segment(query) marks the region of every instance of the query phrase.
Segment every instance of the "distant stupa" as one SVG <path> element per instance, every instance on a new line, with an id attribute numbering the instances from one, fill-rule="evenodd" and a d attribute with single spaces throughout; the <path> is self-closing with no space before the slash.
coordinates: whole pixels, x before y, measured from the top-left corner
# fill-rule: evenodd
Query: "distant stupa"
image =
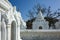
<path id="1" fill-rule="evenodd" d="M 42 11 L 40 11 L 37 16 L 34 22 L 33 23 L 32 28 L 35 29 L 48 29 L 49 28 L 47 20 L 46 22 L 45 20 L 41 12 Z"/>

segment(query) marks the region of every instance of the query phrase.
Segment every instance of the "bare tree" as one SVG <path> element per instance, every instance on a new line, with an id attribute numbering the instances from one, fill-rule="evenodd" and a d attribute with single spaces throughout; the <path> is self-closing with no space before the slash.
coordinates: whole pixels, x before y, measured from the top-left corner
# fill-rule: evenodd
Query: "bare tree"
<path id="1" fill-rule="evenodd" d="M 58 20 L 56 19 L 60 16 L 60 12 L 56 11 L 52 13 L 50 5 L 47 10 L 47 13 L 45 14 L 47 14 L 45 18 L 49 23 L 49 29 L 52 25 L 53 29 L 56 29 L 55 24 Z"/>
<path id="2" fill-rule="evenodd" d="M 36 16 L 39 12 L 40 10 L 43 14 L 45 12 L 46 8 L 43 7 L 39 4 L 38 4 L 34 6 L 32 10 L 29 10 L 27 15 L 25 15 L 31 19 L 35 18 Z"/>
<path id="3" fill-rule="evenodd" d="M 30 10 L 29 10 L 27 15 L 26 16 L 30 18 L 28 19 L 33 19 L 34 17 L 34 12 Z"/>
<path id="4" fill-rule="evenodd" d="M 26 15 L 29 16 L 31 20 L 36 17 L 35 14 L 36 16 L 39 12 L 40 11 L 44 14 L 45 12 L 46 16 L 44 17 L 45 19 L 45 20 L 49 22 L 49 29 L 52 25 L 53 29 L 57 28 L 55 27 L 55 23 L 58 21 L 57 18 L 60 17 L 60 12 L 58 12 L 58 10 L 54 12 L 51 11 L 51 7 L 50 6 L 47 8 L 43 7 L 39 4 L 38 4 L 34 6 L 32 10 L 34 11 L 29 10 L 28 13 L 30 15 Z"/>

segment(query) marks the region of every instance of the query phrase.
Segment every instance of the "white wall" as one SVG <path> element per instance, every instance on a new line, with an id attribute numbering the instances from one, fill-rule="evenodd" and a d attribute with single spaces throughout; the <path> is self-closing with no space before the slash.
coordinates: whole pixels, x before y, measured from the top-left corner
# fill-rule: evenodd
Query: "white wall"
<path id="1" fill-rule="evenodd" d="M 21 36 L 22 40 L 60 40 L 60 30 L 21 30 Z"/>

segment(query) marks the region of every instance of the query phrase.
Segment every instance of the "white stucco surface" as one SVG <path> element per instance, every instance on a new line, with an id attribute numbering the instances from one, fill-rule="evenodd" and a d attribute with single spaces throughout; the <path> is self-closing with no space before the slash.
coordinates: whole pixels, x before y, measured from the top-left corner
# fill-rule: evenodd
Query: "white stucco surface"
<path id="1" fill-rule="evenodd" d="M 17 11 L 15 6 L 11 6 L 13 5 L 7 0 L 0 0 L 0 40 L 21 40 L 20 35 L 20 30 L 21 24 L 23 24 L 22 27 L 26 27 L 25 23 L 21 16 L 21 13 L 18 11 Z M 12 37 L 13 35 L 13 39 Z M 4 20 L 4 21 L 3 22 L 3 20 Z M 23 21 L 22 22 L 22 20 L 23 20 Z M 3 23 L 3 24 L 2 25 L 2 23 Z M 2 30 L 1 31 L 1 29 L 2 29 Z"/>

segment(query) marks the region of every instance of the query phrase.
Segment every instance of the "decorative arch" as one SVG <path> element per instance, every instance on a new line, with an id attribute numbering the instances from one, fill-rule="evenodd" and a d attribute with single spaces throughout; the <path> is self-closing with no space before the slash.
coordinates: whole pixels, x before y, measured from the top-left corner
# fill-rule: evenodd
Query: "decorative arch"
<path id="1" fill-rule="evenodd" d="M 11 40 L 16 40 L 16 22 L 14 21 L 12 21 L 11 26 Z"/>
<path id="2" fill-rule="evenodd" d="M 39 26 L 39 29 L 42 29 L 42 26 Z"/>

